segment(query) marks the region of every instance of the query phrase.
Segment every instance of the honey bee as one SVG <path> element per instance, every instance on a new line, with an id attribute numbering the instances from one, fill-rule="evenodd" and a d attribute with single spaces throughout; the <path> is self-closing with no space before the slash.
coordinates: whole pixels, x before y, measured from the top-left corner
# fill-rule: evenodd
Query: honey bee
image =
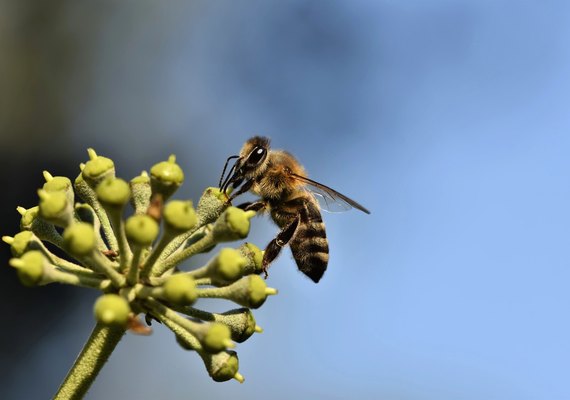
<path id="1" fill-rule="evenodd" d="M 239 155 L 230 156 L 226 161 L 219 184 L 222 192 L 226 193 L 231 185 L 234 190 L 228 198 L 229 203 L 241 194 L 250 191 L 261 198 L 257 201 L 245 203 L 237 206 L 245 210 L 267 211 L 281 231 L 267 246 L 264 253 L 262 264 L 266 278 L 269 265 L 279 254 L 284 246 L 289 245 L 299 270 L 316 283 L 320 280 L 327 268 L 329 251 L 325 228 L 321 215 L 320 208 L 330 211 L 345 210 L 355 208 L 369 214 L 368 210 L 353 200 L 324 185 L 310 179 L 302 166 L 292 154 L 282 150 L 270 150 L 269 138 L 256 136 L 249 139 L 243 146 Z M 224 179 L 228 164 L 231 159 L 237 160 Z"/>

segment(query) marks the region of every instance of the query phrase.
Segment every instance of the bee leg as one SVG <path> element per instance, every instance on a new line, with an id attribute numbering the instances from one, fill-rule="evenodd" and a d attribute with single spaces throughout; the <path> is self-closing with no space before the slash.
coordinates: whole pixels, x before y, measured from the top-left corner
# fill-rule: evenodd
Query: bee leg
<path id="1" fill-rule="evenodd" d="M 270 264 L 279 254 L 284 246 L 286 246 L 293 236 L 299 224 L 300 216 L 297 216 L 289 225 L 285 226 L 275 239 L 272 240 L 267 246 L 264 252 L 262 263 L 262 268 L 266 279 L 268 276 L 267 270 Z"/>
<path id="2" fill-rule="evenodd" d="M 239 208 L 245 211 L 247 211 L 252 210 L 256 212 L 261 210 L 266 207 L 266 203 L 262 201 L 258 201 L 254 202 L 249 202 L 243 203 L 237 206 L 237 208 Z"/>
<path id="3" fill-rule="evenodd" d="M 228 203 L 231 203 L 232 200 L 241 194 L 245 193 L 245 192 L 249 191 L 249 190 L 253 184 L 253 179 L 249 179 L 251 180 L 246 181 L 236 192 L 232 193 L 228 199 Z"/>

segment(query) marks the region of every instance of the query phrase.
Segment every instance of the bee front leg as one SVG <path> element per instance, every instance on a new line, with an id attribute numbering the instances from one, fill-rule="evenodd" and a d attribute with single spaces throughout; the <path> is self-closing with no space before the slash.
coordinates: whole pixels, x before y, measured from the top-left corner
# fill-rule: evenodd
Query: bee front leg
<path id="1" fill-rule="evenodd" d="M 249 179 L 251 180 L 246 181 L 236 192 L 232 193 L 228 199 L 228 203 L 229 203 L 238 196 L 246 192 L 250 189 L 253 184 L 253 179 Z"/>
<path id="2" fill-rule="evenodd" d="M 245 211 L 247 211 L 252 210 L 256 212 L 261 210 L 265 208 L 267 204 L 263 201 L 257 201 L 255 202 L 249 202 L 243 203 L 237 206 L 237 208 L 239 208 Z"/>
<path id="3" fill-rule="evenodd" d="M 266 279 L 268 276 L 268 272 L 267 272 L 269 265 L 280 253 L 283 247 L 287 245 L 292 238 L 299 224 L 300 216 L 297 216 L 289 225 L 285 226 L 275 239 L 272 240 L 267 246 L 264 252 L 262 263 L 262 267 Z"/>

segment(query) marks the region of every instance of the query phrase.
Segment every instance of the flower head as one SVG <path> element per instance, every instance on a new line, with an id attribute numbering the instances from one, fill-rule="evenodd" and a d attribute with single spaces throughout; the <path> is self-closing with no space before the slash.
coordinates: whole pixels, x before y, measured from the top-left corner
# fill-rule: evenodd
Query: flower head
<path id="1" fill-rule="evenodd" d="M 173 155 L 152 167 L 150 175 L 145 172 L 128 182 L 115 177 L 114 162 L 89 148 L 89 160 L 81 166 L 81 172 L 74 182 L 64 177 L 55 177 L 44 171 L 46 182 L 39 191 L 39 206 L 28 209 L 17 208 L 21 215 L 21 232 L 12 237 L 4 235 L 3 240 L 11 246 L 13 257 L 9 264 L 15 268 L 22 283 L 28 286 L 43 285 L 55 282 L 86 287 L 103 291 L 94 306 L 95 319 L 101 324 L 126 329 L 141 324 L 140 316 L 159 321 L 174 332 L 176 339 L 184 348 L 196 351 L 201 357 L 210 376 L 216 381 L 225 381 L 233 378 L 242 383 L 243 377 L 238 371 L 238 355 L 229 349 L 261 330 L 256 324 L 251 309 L 260 307 L 269 295 L 277 293 L 260 278 L 262 252 L 250 242 L 236 247 L 225 247 L 216 253 L 206 265 L 187 271 L 181 269 L 181 264 L 196 254 L 211 250 L 218 244 L 244 239 L 248 235 L 252 213 L 228 206 L 227 197 L 216 188 L 207 188 L 195 208 L 189 200 L 169 200 L 184 181 L 184 174 Z M 195 307 L 203 297 L 228 299 L 243 307 L 218 314 L 201 310 Z M 50 246 L 56 246 L 70 256 L 62 258 L 51 252 Z M 134 214 L 124 219 L 124 208 L 129 202 L 134 208 Z M 76 198 L 82 199 L 84 203 L 74 204 Z"/>

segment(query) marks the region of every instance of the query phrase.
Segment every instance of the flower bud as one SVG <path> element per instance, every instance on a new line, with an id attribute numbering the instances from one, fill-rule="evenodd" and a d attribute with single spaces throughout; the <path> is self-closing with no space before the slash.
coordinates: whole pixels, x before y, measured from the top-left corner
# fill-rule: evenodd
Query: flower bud
<path id="1" fill-rule="evenodd" d="M 43 173 L 46 182 L 43 186 L 43 189 L 49 192 L 58 191 L 66 191 L 72 189 L 72 184 L 69 178 L 60 176 L 53 177 L 49 172 L 45 171 Z"/>
<path id="2" fill-rule="evenodd" d="M 61 235 L 56 230 L 53 224 L 46 221 L 39 217 L 39 207 L 37 206 L 26 210 L 24 207 L 18 207 L 17 210 L 22 216 L 20 223 L 20 228 L 22 231 L 31 230 L 40 240 L 52 243 L 59 247 L 61 244 Z"/>
<path id="3" fill-rule="evenodd" d="M 135 214 L 145 214 L 150 204 L 151 192 L 150 178 L 145 170 L 140 175 L 132 179 L 129 183 L 131 191 L 131 204 L 135 210 Z"/>
<path id="4" fill-rule="evenodd" d="M 196 225 L 197 219 L 191 201 L 172 200 L 166 204 L 163 211 L 163 215 L 165 226 L 174 236 L 188 231 Z"/>
<path id="5" fill-rule="evenodd" d="M 79 222 L 69 226 L 63 233 L 63 240 L 65 248 L 73 255 L 81 257 L 90 254 L 96 246 L 96 237 L 93 226 L 87 223 Z"/>
<path id="6" fill-rule="evenodd" d="M 44 266 L 45 260 L 43 254 L 39 251 L 35 250 L 33 251 L 29 251 L 23 254 L 21 258 L 14 258 L 10 260 L 10 265 L 17 269 L 18 276 L 22 284 L 26 286 L 34 286 L 40 283 L 41 280 L 44 273 Z"/>
<path id="7" fill-rule="evenodd" d="M 25 209 L 24 207 L 17 207 L 17 211 L 19 212 L 22 217 L 20 223 L 20 229 L 25 230 L 32 230 L 32 225 L 37 219 L 39 212 L 39 208 L 40 207 L 36 206 L 29 209 Z"/>
<path id="8" fill-rule="evenodd" d="M 224 324 L 213 322 L 215 323 L 203 323 L 204 329 L 203 329 L 196 333 L 196 337 L 201 343 L 204 350 L 213 354 L 225 350 L 229 347 L 236 347 L 231 340 L 231 333 L 229 328 Z"/>
<path id="9" fill-rule="evenodd" d="M 248 275 L 238 281 L 227 287 L 228 291 L 226 298 L 246 307 L 255 309 L 260 307 L 266 300 L 267 296 L 277 294 L 276 289 L 268 288 L 264 280 L 257 275 Z"/>
<path id="10" fill-rule="evenodd" d="M 243 243 L 238 249 L 239 253 L 247 260 L 244 266 L 244 275 L 255 274 L 260 274 L 263 270 L 263 252 L 255 245 L 251 243 Z"/>
<path id="11" fill-rule="evenodd" d="M 28 231 L 21 231 L 13 237 L 6 236 L 2 237 L 3 241 L 11 246 L 12 255 L 15 257 L 20 257 L 28 250 L 28 246 L 35 236 L 32 232 Z"/>
<path id="12" fill-rule="evenodd" d="M 244 267 L 247 263 L 247 259 L 241 256 L 238 250 L 227 248 L 223 248 L 208 266 L 208 274 L 214 284 L 227 284 L 235 281 L 244 275 Z"/>
<path id="13" fill-rule="evenodd" d="M 200 353 L 204 362 L 207 371 L 214 381 L 219 382 L 223 382 L 232 379 L 237 379 L 240 383 L 243 382 L 243 376 L 238 373 L 239 363 L 237 355 L 234 351 L 226 350 L 216 354 Z"/>
<path id="14" fill-rule="evenodd" d="M 246 308 L 237 309 L 231 310 L 221 314 L 214 314 L 215 320 L 226 325 L 230 329 L 231 335 L 231 339 L 239 343 L 241 343 L 248 339 L 253 333 L 263 331 L 260 327 L 256 325 L 255 319 L 250 309 Z"/>
<path id="15" fill-rule="evenodd" d="M 121 179 L 110 176 L 101 181 L 96 188 L 97 197 L 101 204 L 107 209 L 121 210 L 129 200 L 130 196 L 130 189 L 128 183 Z"/>
<path id="16" fill-rule="evenodd" d="M 160 193 L 166 201 L 182 184 L 184 180 L 184 173 L 178 164 L 176 164 L 176 157 L 172 154 L 168 160 L 156 164 L 150 169 L 152 193 Z"/>
<path id="17" fill-rule="evenodd" d="M 217 188 L 209 187 L 204 192 L 198 203 L 197 212 L 198 219 L 201 226 L 216 221 L 225 209 L 228 208 L 229 204 L 227 195 L 223 193 Z"/>
<path id="18" fill-rule="evenodd" d="M 236 207 L 229 207 L 216 221 L 213 228 L 214 242 L 223 242 L 239 240 L 247 237 L 250 228 L 250 224 L 249 220 L 256 214 L 251 211 L 246 212 Z"/>
<path id="19" fill-rule="evenodd" d="M 43 186 L 43 190 L 47 192 L 62 192 L 66 194 L 69 204 L 74 204 L 74 196 L 73 187 L 71 182 L 69 178 L 61 176 L 53 177 L 49 172 L 45 171 L 43 173 L 46 182 Z"/>
<path id="20" fill-rule="evenodd" d="M 197 300 L 197 293 L 195 281 L 189 276 L 183 273 L 176 273 L 176 274 L 169 276 L 163 286 L 164 299 L 175 304 L 184 305 L 191 305 Z"/>
<path id="21" fill-rule="evenodd" d="M 151 217 L 147 215 L 142 214 L 140 215 L 136 215 L 129 217 L 126 221 L 125 230 L 128 241 L 133 244 L 141 247 L 145 247 L 151 245 L 158 235 L 159 231 L 158 223 Z"/>
<path id="22" fill-rule="evenodd" d="M 115 326 L 126 327 L 131 310 L 129 304 L 124 298 L 116 294 L 106 294 L 99 297 L 95 303 L 94 310 L 95 317 L 98 322 L 108 326 Z"/>
<path id="23" fill-rule="evenodd" d="M 67 195 L 63 192 L 48 192 L 42 189 L 37 191 L 40 198 L 39 207 L 39 215 L 45 220 L 58 226 L 65 227 L 71 223 L 73 217 L 72 210 L 72 204 L 69 203 Z"/>
<path id="24" fill-rule="evenodd" d="M 115 176 L 115 170 L 114 163 L 111 159 L 97 155 L 95 151 L 89 147 L 88 152 L 90 160 L 85 163 L 81 175 L 84 180 L 93 188 L 97 187 L 98 184 L 106 178 Z"/>

